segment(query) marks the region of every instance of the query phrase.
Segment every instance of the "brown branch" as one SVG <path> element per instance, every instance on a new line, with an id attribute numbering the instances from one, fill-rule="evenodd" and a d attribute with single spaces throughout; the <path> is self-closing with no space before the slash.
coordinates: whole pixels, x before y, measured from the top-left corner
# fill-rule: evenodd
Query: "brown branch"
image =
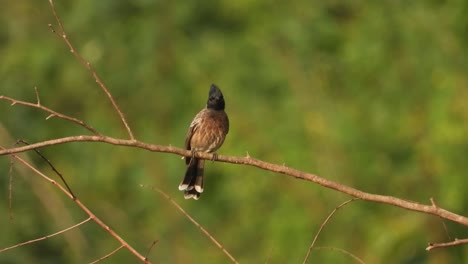
<path id="1" fill-rule="evenodd" d="M 37 169 L 26 161 L 20 157 L 12 153 L 11 156 L 22 163 L 27 167 L 40 176 L 51 183 L 58 188 L 65 194 L 81 208 L 89 217 L 92 220 L 112 236 L 124 247 L 144 263 L 150 263 L 146 258 L 137 251 L 129 244 L 123 239 L 113 230 L 108 226 L 93 213 L 79 200 L 70 193 L 62 186 L 55 181 L 44 174 Z M 0 147 L 0 151 L 5 150 L 1 145 Z"/>
<path id="2" fill-rule="evenodd" d="M 344 202 L 338 206 L 332 211 L 321 225 L 310 246 L 307 253 L 305 258 L 303 262 L 303 264 L 307 263 L 310 253 L 318 237 L 325 226 L 338 209 L 350 203 L 359 199 L 360 198 L 354 198 Z"/>
<path id="3" fill-rule="evenodd" d="M 98 132 L 92 127 L 88 125 L 82 121 L 77 119 L 57 112 L 49 108 L 42 106 L 40 103 L 38 94 L 36 89 L 37 102 L 36 104 L 28 102 L 17 100 L 6 96 L 0 95 L 0 100 L 3 100 L 11 102 L 11 106 L 13 106 L 17 104 L 31 107 L 36 108 L 42 110 L 47 113 L 49 113 L 49 115 L 46 119 L 46 120 L 52 117 L 57 117 L 71 122 L 79 125 L 90 131 L 92 133 L 97 136 L 98 136 L 102 135 Z"/>
<path id="4" fill-rule="evenodd" d="M 338 191 L 363 200 L 391 205 L 409 210 L 430 214 L 444 218 L 463 225 L 468 226 L 468 217 L 457 214 L 433 205 L 427 205 L 390 196 L 368 193 L 318 176 L 314 174 L 308 173 L 284 166 L 266 162 L 250 157 L 236 157 L 232 156 L 216 155 L 216 160 L 222 162 L 252 166 L 258 168 L 291 176 L 300 179 L 316 183 L 324 187 Z M 44 141 L 25 146 L 0 150 L 0 156 L 28 151 L 36 148 L 73 142 L 101 142 L 116 145 L 134 147 L 156 152 L 176 154 L 182 156 L 191 156 L 191 151 L 171 146 L 165 146 L 149 144 L 136 140 L 129 140 L 119 139 L 103 136 L 89 136 L 81 135 L 61 138 Z M 195 157 L 213 161 L 215 155 L 210 153 L 196 152 Z"/>
<path id="5" fill-rule="evenodd" d="M 433 250 L 431 249 L 439 248 L 455 246 L 466 244 L 468 244 L 468 239 L 455 239 L 454 241 L 442 243 L 430 243 L 426 249 L 428 251 Z"/>
<path id="6" fill-rule="evenodd" d="M 151 186 L 140 185 L 142 186 L 140 187 L 147 188 L 148 188 L 154 191 L 156 191 L 160 194 L 170 202 L 190 220 L 196 227 L 200 229 L 200 231 L 210 239 L 233 263 L 238 263 L 238 262 L 214 237 L 202 226 L 195 220 L 177 203 L 168 195 L 161 190 L 155 187 Z"/>
<path id="7" fill-rule="evenodd" d="M 46 236 L 31 240 L 11 246 L 6 248 L 0 249 L 0 253 L 6 251 L 25 245 L 40 241 L 47 239 L 52 237 L 66 232 L 83 224 L 91 220 L 91 217 L 88 217 L 88 218 L 79 223 L 62 230 L 52 234 Z"/>
<path id="8" fill-rule="evenodd" d="M 118 114 L 121 120 L 124 125 L 131 140 L 134 140 L 135 138 L 132 131 L 127 122 L 123 113 L 104 83 L 97 74 L 89 62 L 84 59 L 76 50 L 68 38 L 66 34 L 65 29 L 61 20 L 56 10 L 54 5 L 53 0 L 48 0 L 55 18 L 58 24 L 60 32 L 57 32 L 50 23 L 49 26 L 53 33 L 62 39 L 63 39 L 67 46 L 69 47 L 70 51 L 78 60 L 88 71 L 93 77 L 96 82 L 101 88 L 107 97 Z"/>

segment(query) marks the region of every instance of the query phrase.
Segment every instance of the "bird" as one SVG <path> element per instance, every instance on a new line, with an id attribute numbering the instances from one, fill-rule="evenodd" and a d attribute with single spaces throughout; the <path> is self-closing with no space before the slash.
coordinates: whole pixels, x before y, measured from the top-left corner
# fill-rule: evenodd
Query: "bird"
<path id="1" fill-rule="evenodd" d="M 197 152 L 214 153 L 213 159 L 217 157 L 215 151 L 219 149 L 223 143 L 229 131 L 229 120 L 225 110 L 225 103 L 223 95 L 221 91 L 216 84 L 212 84 L 210 88 L 206 105 L 194 118 L 191 123 L 188 130 L 185 141 L 185 149 L 192 151 L 191 157 L 185 157 L 187 169 L 184 177 L 179 186 L 179 190 L 184 191 L 184 198 L 188 199 L 192 198 L 198 200 L 201 194 L 204 190 L 204 181 L 203 177 L 205 160 L 193 156 Z"/>

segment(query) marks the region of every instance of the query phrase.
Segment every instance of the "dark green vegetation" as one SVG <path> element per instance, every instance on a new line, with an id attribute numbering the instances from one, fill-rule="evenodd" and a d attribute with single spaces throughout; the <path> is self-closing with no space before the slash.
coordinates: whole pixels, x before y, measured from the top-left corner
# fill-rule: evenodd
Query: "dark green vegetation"
<path id="1" fill-rule="evenodd" d="M 243 156 L 248 152 L 253 157 L 303 170 L 366 191 L 428 203 L 431 196 L 443 208 L 466 216 L 468 211 L 468 1 L 306 1 L 265 3 L 261 1 L 82 1 L 56 1 L 57 9 L 76 48 L 95 68 L 117 100 L 139 140 L 155 144 L 183 146 L 186 130 L 193 116 L 203 107 L 211 83 L 218 83 L 224 94 L 232 128 L 219 154 Z M 143 255 L 153 240 L 159 240 L 149 257 L 157 263 L 227 263 L 228 259 L 179 212 L 157 193 L 140 188 L 139 184 L 155 185 L 171 195 L 242 263 L 301 263 L 318 228 L 333 208 L 351 197 L 306 182 L 248 167 L 207 161 L 205 192 L 199 201 L 185 201 L 177 187 L 186 167 L 179 156 L 95 143 L 75 143 L 45 148 L 41 150 L 66 177 L 78 197 Z M 0 94 L 24 100 L 35 101 L 34 86 L 38 87 L 43 105 L 85 121 L 107 136 L 126 137 L 125 131 L 107 99 L 83 66 L 76 61 L 63 42 L 51 33 L 47 25 L 55 22 L 47 1 L 2 1 L 0 19 Z M 468 263 L 468 246 L 425 252 L 426 243 L 450 240 L 438 218 L 380 204 L 354 202 L 338 212 L 323 231 L 316 245 L 337 247 L 348 251 L 369 263 Z M 8 220 L 8 157 L 0 157 L 0 248 L 55 232 L 87 217 L 61 193 L 18 165 L 14 173 L 13 221 Z M 119 244 L 92 222 L 67 234 L 0 254 L 0 263 L 86 263 L 107 254 Z M 0 122 L 13 138 L 2 135 L 0 145 L 11 146 L 18 137 L 32 142 L 89 132 L 73 124 L 57 119 L 44 120 L 47 115 L 35 109 L 0 102 Z M 319 250 L 312 252 L 310 263 L 355 263 L 351 258 L 336 251 Z M 446 222 L 451 239 L 468 237 L 468 228 Z M 137 263 L 132 255 L 123 250 L 104 263 Z M 27 157 L 50 176 L 54 174 L 31 152 Z"/>

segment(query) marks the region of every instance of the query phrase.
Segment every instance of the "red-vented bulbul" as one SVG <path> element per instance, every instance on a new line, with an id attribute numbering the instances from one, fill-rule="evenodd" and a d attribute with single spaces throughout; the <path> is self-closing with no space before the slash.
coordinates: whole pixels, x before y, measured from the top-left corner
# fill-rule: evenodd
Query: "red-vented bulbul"
<path id="1" fill-rule="evenodd" d="M 192 151 L 192 157 L 185 157 L 186 163 L 188 167 L 185 176 L 179 186 L 179 190 L 183 190 L 185 199 L 193 198 L 197 201 L 203 191 L 203 177 L 205 160 L 193 157 L 194 152 L 205 152 L 209 153 L 214 152 L 222 145 L 229 130 L 229 122 L 228 117 L 224 110 L 225 108 L 225 102 L 221 90 L 214 84 L 212 84 L 209 91 L 209 95 L 206 107 L 197 114 L 191 123 L 185 141 L 185 148 Z"/>

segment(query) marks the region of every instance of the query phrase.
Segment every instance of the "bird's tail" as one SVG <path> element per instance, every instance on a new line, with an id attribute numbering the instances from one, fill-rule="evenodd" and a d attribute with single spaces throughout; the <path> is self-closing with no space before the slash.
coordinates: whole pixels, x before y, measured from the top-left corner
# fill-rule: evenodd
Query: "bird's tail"
<path id="1" fill-rule="evenodd" d="M 200 196 L 203 191 L 203 180 L 204 166 L 205 160 L 196 158 L 191 158 L 191 159 L 188 165 L 187 170 L 183 179 L 179 186 L 179 190 L 184 190 L 184 198 L 187 199 L 194 198 L 192 199 L 198 200 Z"/>

